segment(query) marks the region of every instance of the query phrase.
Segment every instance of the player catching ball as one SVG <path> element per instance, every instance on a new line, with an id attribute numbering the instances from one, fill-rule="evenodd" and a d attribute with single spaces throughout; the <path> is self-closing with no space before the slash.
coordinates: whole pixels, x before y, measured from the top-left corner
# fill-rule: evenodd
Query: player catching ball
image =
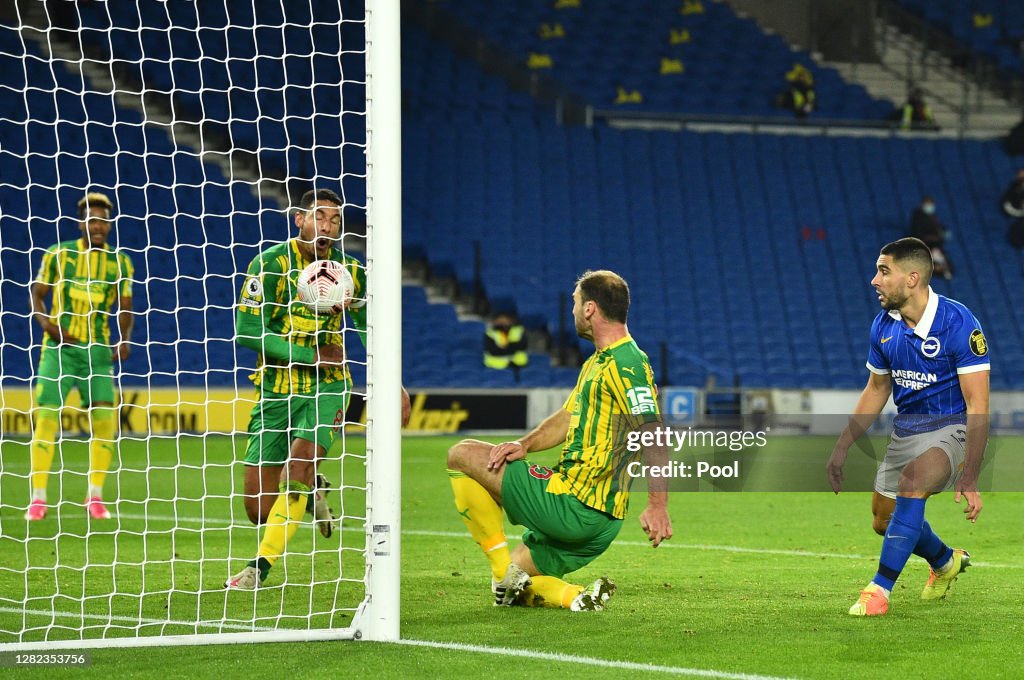
<path id="1" fill-rule="evenodd" d="M 251 377 L 258 390 L 258 401 L 251 413 L 245 459 L 245 508 L 251 522 L 265 525 L 256 557 L 225 583 L 225 588 L 253 590 L 264 581 L 306 512 L 312 512 L 320 533 L 329 538 L 337 525 L 326 502 L 327 481 L 315 472 L 318 463 L 326 455 L 344 422 L 351 391 L 351 375 L 345 364 L 344 338 L 345 314 L 317 314 L 297 298 L 296 283 L 300 271 L 317 260 L 333 260 L 344 264 L 353 278 L 354 291 L 346 312 L 362 338 L 366 328 L 366 280 L 363 266 L 336 246 L 341 230 L 341 199 L 333 191 L 321 189 L 304 193 L 294 219 L 299 236 L 261 252 L 249 265 L 236 316 L 237 343 L 258 353 L 258 369 Z M 403 425 L 407 423 L 411 409 L 409 395 L 402 389 Z"/>

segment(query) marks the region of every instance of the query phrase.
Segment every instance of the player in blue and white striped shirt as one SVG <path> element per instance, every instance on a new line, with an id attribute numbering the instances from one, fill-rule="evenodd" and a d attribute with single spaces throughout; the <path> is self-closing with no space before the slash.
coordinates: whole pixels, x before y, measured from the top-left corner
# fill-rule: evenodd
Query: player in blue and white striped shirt
<path id="1" fill-rule="evenodd" d="M 911 554 L 922 556 L 931 566 L 931 576 L 921 595 L 924 600 L 944 597 L 960 573 L 970 565 L 970 555 L 962 549 L 952 550 L 937 537 L 924 517 L 926 498 L 943 490 L 955 489 L 955 501 L 966 498 L 966 518 L 974 523 L 983 506 L 976 483 L 987 440 L 990 366 L 987 343 L 979 321 L 963 304 L 935 293 L 929 286 L 933 265 L 929 248 L 916 238 L 905 238 L 883 246 L 872 283 L 883 309 L 873 322 L 867 366 L 871 374 L 848 426 L 837 441 L 827 467 L 832 489 L 838 494 L 849 447 L 864 433 L 892 395 L 898 411 L 890 444 L 876 477 L 872 505 L 875 531 L 884 536 L 878 572 L 848 613 L 861 616 L 886 614 L 890 592 Z"/>

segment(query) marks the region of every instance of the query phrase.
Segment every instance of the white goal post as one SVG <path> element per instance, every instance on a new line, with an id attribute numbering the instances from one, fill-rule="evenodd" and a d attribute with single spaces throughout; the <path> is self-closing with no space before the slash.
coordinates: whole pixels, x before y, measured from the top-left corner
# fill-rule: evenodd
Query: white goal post
<path id="1" fill-rule="evenodd" d="M 17 2 L 18 26 L 3 26 L 0 69 L 23 57 L 25 122 L 0 111 L 0 198 L 24 191 L 24 203 L 0 205 L 0 282 L 25 300 L 48 247 L 81 236 L 73 198 L 98 190 L 115 201 L 110 245 L 136 262 L 133 354 L 113 373 L 121 426 L 103 495 L 113 518 L 90 520 L 82 496 L 90 477 L 89 421 L 73 396 L 62 417 L 48 484 L 49 515 L 39 521 L 23 520 L 30 489 L 30 430 L 38 408 L 32 390 L 44 336 L 27 308 L 1 308 L 4 326 L 23 324 L 25 340 L 11 345 L 24 365 L 0 364 L 0 448 L 0 652 L 150 646 L 356 639 L 382 641 L 399 640 L 401 533 L 401 359 L 402 353 L 400 0 L 334 0 L 339 46 L 354 20 L 363 26 L 365 75 L 345 76 L 342 53 L 318 52 L 316 31 L 330 32 L 332 0 L 219 0 L 128 0 L 138 10 L 138 37 L 115 24 L 88 50 L 96 35 L 75 37 L 40 2 Z M 343 199 L 343 244 L 360 243 L 361 234 L 349 230 L 365 209 L 365 253 L 353 253 L 366 264 L 367 304 L 364 362 L 357 333 L 346 322 L 345 341 L 366 380 L 351 391 L 365 403 L 365 427 L 351 407 L 322 470 L 334 485 L 328 501 L 340 514 L 340 530 L 323 539 L 306 515 L 265 585 L 249 593 L 220 589 L 225 577 L 254 555 L 263 528 L 251 525 L 243 508 L 243 460 L 253 389 L 245 380 L 255 356 L 234 344 L 233 327 L 202 337 L 210 318 L 231 319 L 252 254 L 295 236 L 295 194 L 313 188 L 335 190 Z M 129 77 L 144 72 L 148 40 L 167 25 L 147 29 L 146 18 L 166 6 L 171 29 L 182 5 L 194 5 L 200 44 L 206 30 L 241 36 L 247 26 L 229 24 L 235 6 L 268 7 L 282 19 L 253 27 L 255 85 L 235 83 L 232 59 L 225 57 L 229 86 L 222 93 L 232 118 L 222 126 L 202 89 L 174 77 L 196 66 L 168 57 L 171 84 L 155 99 Z M 288 80 L 289 64 L 302 62 L 313 80 L 309 90 L 337 87 L 337 95 L 322 100 L 311 94 L 310 112 L 291 113 L 290 93 L 277 113 L 239 114 L 232 97 L 240 92 L 263 105 L 260 42 L 277 31 L 287 51 L 287 34 L 308 30 L 312 52 L 269 54 Z M 37 176 L 34 144 L 46 134 L 27 125 L 82 131 L 83 145 L 58 132 L 54 135 L 56 175 Z M 365 119 L 365 140 L 334 129 L 340 140 L 321 144 L 317 135 L 347 114 Z M 166 180 L 184 167 L 202 168 L 203 182 L 189 195 Z M 127 223 L 154 231 L 164 225 L 181 243 L 165 249 L 152 236 L 128 235 Z M 82 110 L 64 115 L 65 80 L 80 78 Z M 258 149 L 235 148 L 235 114 L 251 125 Z M 179 118 L 177 94 L 191 96 L 203 113 L 199 119 Z M 282 158 L 287 174 L 266 180 L 262 152 Z M 186 263 L 171 282 L 152 273 L 170 261 Z M 52 97 L 55 109 L 33 123 L 39 93 Z M 112 102 L 111 120 L 92 121 L 89 106 Z M 165 193 L 174 211 L 154 215 L 150 196 Z M 20 153 L 24 155 L 25 179 L 2 168 Z M 179 292 L 206 276 L 210 290 L 199 297 Z M 230 148 L 207 148 L 206 134 L 219 129 Z M 118 54 L 120 46 L 135 39 L 144 59 Z M 259 235 L 236 238 L 236 225 L 258 224 Z M 25 124 L 24 149 L 3 145 Z M 365 169 L 346 167 L 356 148 L 365 153 Z M 365 15 L 349 21 L 339 8 L 364 5 Z M 81 178 L 60 168 L 68 157 L 85 169 Z M 332 75 L 318 82 L 317 65 L 333 58 Z M 364 92 L 366 105 L 345 110 L 352 92 Z M 137 136 L 142 153 L 119 142 L 121 133 Z M 207 200 L 207 190 L 229 198 L 229 206 Z M 169 315 L 178 335 L 166 337 L 163 315 Z M 0 96 L 17 96 L 0 74 Z M 157 290 L 175 295 L 162 310 Z M 109 314 L 112 340 L 118 336 L 117 315 Z M 98 148 L 96 139 L 114 139 L 115 148 Z M 323 101 L 340 101 L 338 111 L 324 111 Z M 308 128 L 313 136 L 293 139 L 294 130 Z M 138 416 L 141 429 L 126 431 L 128 421 Z M 49 86 L 32 75 L 50 70 Z M 230 224 L 230 243 L 216 228 Z M 231 259 L 230 271 L 210 265 Z M 129 391 L 139 400 L 125 412 Z M 364 180 L 366 193 L 347 191 Z M 200 351 L 205 366 L 189 365 Z M 139 170 L 123 175 L 122 161 Z"/>
<path id="2" fill-rule="evenodd" d="M 386 641 L 399 639 L 401 496 L 401 416 L 398 406 L 401 387 L 401 221 L 401 101 L 399 0 L 367 0 L 367 13 L 368 277 L 369 299 L 368 376 L 368 543 L 369 599 L 364 610 L 367 639 Z"/>

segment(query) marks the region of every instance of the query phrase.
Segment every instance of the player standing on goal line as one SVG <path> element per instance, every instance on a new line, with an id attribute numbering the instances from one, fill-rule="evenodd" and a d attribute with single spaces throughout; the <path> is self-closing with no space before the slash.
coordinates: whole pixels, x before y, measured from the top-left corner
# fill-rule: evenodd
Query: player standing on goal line
<path id="1" fill-rule="evenodd" d="M 364 266 L 336 246 L 341 230 L 341 200 L 334 191 L 319 189 L 304 193 L 294 219 L 299 236 L 261 252 L 249 265 L 236 316 L 237 343 L 259 353 L 258 371 L 250 377 L 259 390 L 259 399 L 251 413 L 245 462 L 245 506 L 250 522 L 265 525 L 256 558 L 224 583 L 226 588 L 249 590 L 257 588 L 283 553 L 305 512 L 312 512 L 321 535 L 331 537 L 337 523 L 326 503 L 327 481 L 315 472 L 318 462 L 324 458 L 344 423 L 351 390 L 351 376 L 345 364 L 344 339 L 344 314 L 316 314 L 298 300 L 296 290 L 297 274 L 315 260 L 334 260 L 346 265 L 355 285 L 348 313 L 357 331 L 366 331 L 366 282 Z M 408 422 L 411 407 L 408 393 L 402 388 L 403 425 Z"/>
<path id="2" fill-rule="evenodd" d="M 588 587 L 567 583 L 561 577 L 588 564 L 605 551 L 619 533 L 628 504 L 630 478 L 625 472 L 622 429 L 656 423 L 660 420 L 652 371 L 647 357 L 630 337 L 626 324 L 629 301 L 628 284 L 611 271 L 589 271 L 580 276 L 573 294 L 573 313 L 578 336 L 594 341 L 596 351 L 582 367 L 577 384 L 563 406 L 522 439 L 496 445 L 476 440 L 463 440 L 450 449 L 447 460 L 456 506 L 474 540 L 481 546 L 491 566 L 495 605 L 567 608 L 575 611 L 602 610 L 616 586 L 604 576 Z M 673 535 L 667 507 L 667 490 L 655 488 L 656 480 L 650 480 L 649 501 L 639 520 L 654 547 Z M 553 470 L 523 460 L 529 451 L 544 451 L 564 441 L 560 463 Z M 513 523 L 526 526 L 522 543 L 510 554 L 504 533 L 502 508 Z"/>
<path id="3" fill-rule="evenodd" d="M 24 517 L 31 521 L 44 519 L 48 510 L 46 491 L 60 427 L 60 415 L 70 390 L 77 388 L 83 409 L 89 410 L 91 431 L 88 490 L 85 501 L 86 512 L 94 519 L 109 519 L 111 515 L 102 500 L 102 488 L 114 454 L 116 430 L 115 393 L 113 382 L 113 360 L 125 361 L 130 353 L 130 339 L 134 321 L 132 313 L 132 286 L 133 266 L 128 255 L 113 249 L 108 243 L 113 205 L 106 195 L 93 191 L 77 202 L 81 238 L 54 244 L 45 252 L 37 277 L 31 288 L 30 302 L 32 314 L 44 332 L 35 390 L 36 414 L 31 445 L 31 477 L 32 499 Z M 114 312 L 116 301 L 119 340 L 112 348 L 109 318 Z M 47 311 L 45 299 L 53 291 L 52 310 Z"/>
<path id="4" fill-rule="evenodd" d="M 904 238 L 884 246 L 877 261 L 877 272 L 871 282 L 883 309 L 873 321 L 867 367 L 871 374 L 848 425 L 837 442 L 826 468 L 834 492 L 841 491 L 842 471 L 850 446 L 866 432 L 891 395 L 898 411 L 891 440 L 876 477 L 872 506 L 874 531 L 884 536 L 878 572 L 848 612 L 855 616 L 881 616 L 887 612 L 890 593 L 911 554 L 919 555 L 930 563 L 931 575 L 920 597 L 928 601 L 945 597 L 955 580 L 971 563 L 966 550 L 950 548 L 941 541 L 924 518 L 926 498 L 941 491 L 955 489 L 955 501 L 966 498 L 966 519 L 975 522 L 983 506 L 976 484 L 988 436 L 989 368 L 988 345 L 978 320 L 963 304 L 936 294 L 929 286 L 933 264 L 928 246 L 915 238 Z"/>

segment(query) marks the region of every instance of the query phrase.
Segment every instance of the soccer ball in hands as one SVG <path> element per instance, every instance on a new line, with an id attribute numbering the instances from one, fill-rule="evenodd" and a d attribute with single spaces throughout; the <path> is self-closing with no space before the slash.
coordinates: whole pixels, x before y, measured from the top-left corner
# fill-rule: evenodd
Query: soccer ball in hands
<path id="1" fill-rule="evenodd" d="M 297 281 L 297 292 L 299 300 L 310 309 L 319 314 L 334 314 L 341 313 L 352 299 L 354 284 L 352 277 L 343 263 L 331 260 L 318 260 L 305 267 L 300 274 Z"/>

